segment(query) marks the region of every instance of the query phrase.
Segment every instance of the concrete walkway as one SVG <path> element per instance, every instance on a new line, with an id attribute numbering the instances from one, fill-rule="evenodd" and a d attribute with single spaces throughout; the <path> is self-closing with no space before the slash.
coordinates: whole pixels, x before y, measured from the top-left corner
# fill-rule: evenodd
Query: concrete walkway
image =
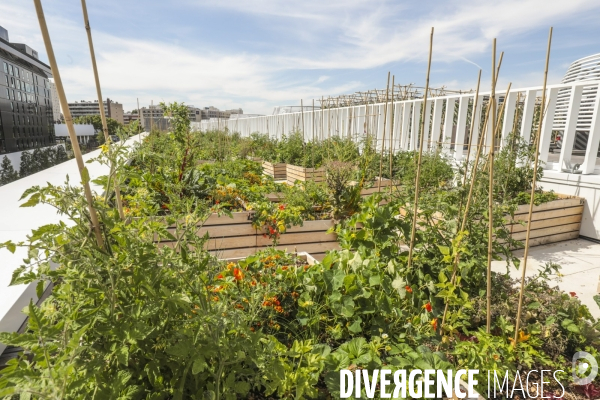
<path id="1" fill-rule="evenodd" d="M 548 262 L 553 262 L 562 266 L 561 273 L 563 275 L 560 282 L 550 282 L 550 286 L 557 286 L 567 292 L 575 292 L 582 303 L 588 306 L 592 315 L 596 318 L 600 318 L 600 308 L 592 297 L 600 292 L 600 244 L 580 239 L 534 247 L 529 250 L 529 257 L 526 276 L 533 276 Z M 497 272 L 505 272 L 505 261 L 494 261 L 491 268 Z M 511 276 L 515 278 L 520 278 L 521 272 L 512 267 Z M 514 251 L 514 255 L 523 260 L 523 250 Z"/>

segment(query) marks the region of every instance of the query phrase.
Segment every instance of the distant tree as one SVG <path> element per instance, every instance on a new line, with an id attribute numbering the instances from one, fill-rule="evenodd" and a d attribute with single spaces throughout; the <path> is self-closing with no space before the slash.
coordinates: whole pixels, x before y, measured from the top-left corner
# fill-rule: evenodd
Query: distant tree
<path id="1" fill-rule="evenodd" d="M 69 158 L 64 147 L 62 145 L 58 145 L 56 149 L 55 156 L 54 165 L 67 161 Z"/>
<path id="2" fill-rule="evenodd" d="M 31 174 L 38 172 L 44 169 L 44 152 L 43 150 L 39 148 L 35 148 L 31 156 L 30 165 L 29 169 Z"/>
<path id="3" fill-rule="evenodd" d="M 13 166 L 11 162 L 6 155 L 4 156 L 1 163 L 0 168 L 0 186 L 7 184 L 16 180 L 19 178 L 19 174 L 15 171 Z"/>
<path id="4" fill-rule="evenodd" d="M 74 124 L 89 124 L 93 125 L 99 144 L 103 144 L 105 140 L 102 125 L 102 121 L 100 115 L 89 115 L 75 118 L 73 121 Z M 109 135 L 116 135 L 123 126 L 122 124 L 115 120 L 111 118 L 107 118 L 107 126 Z"/>
<path id="5" fill-rule="evenodd" d="M 21 153 L 20 166 L 20 171 L 19 173 L 21 177 L 27 176 L 33 173 L 32 170 L 32 155 L 28 151 L 24 151 Z"/>

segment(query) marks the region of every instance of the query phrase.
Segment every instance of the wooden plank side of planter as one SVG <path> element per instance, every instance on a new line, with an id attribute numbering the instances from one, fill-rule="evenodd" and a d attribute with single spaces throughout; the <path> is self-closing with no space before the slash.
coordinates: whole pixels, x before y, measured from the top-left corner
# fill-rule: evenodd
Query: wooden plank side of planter
<path id="1" fill-rule="evenodd" d="M 252 255 L 257 252 L 257 248 L 253 247 L 251 248 L 242 248 L 236 249 L 218 250 L 214 251 L 214 250 L 209 251 L 210 254 L 216 256 L 220 259 L 237 258 L 244 258 Z"/>
<path id="2" fill-rule="evenodd" d="M 531 230 L 530 238 L 536 238 L 555 235 L 572 232 L 576 232 L 579 233 L 580 226 L 580 222 L 576 222 L 578 223 L 574 223 L 546 228 Z M 526 232 L 519 232 L 512 235 L 513 239 L 521 241 L 524 241 L 526 237 Z"/>
<path id="3" fill-rule="evenodd" d="M 575 231 L 564 233 L 546 236 L 530 239 L 530 247 L 538 246 L 553 243 L 564 241 L 577 239 L 579 236 L 579 230 Z M 513 249 L 519 249 L 524 247 L 524 242 L 522 245 Z"/>
<path id="4" fill-rule="evenodd" d="M 325 172 L 324 168 L 306 168 L 289 164 L 287 164 L 286 169 L 286 178 L 289 184 L 293 184 L 298 180 L 304 182 L 309 180 L 317 182 L 323 182 L 325 179 Z"/>
<path id="5" fill-rule="evenodd" d="M 534 212 L 532 215 L 532 220 L 534 221 L 557 218 L 565 216 L 576 215 L 581 215 L 585 206 L 581 205 L 579 206 L 562 208 Z M 527 221 L 528 213 L 516 215 L 507 222 L 511 223 L 513 221 Z"/>
<path id="6" fill-rule="evenodd" d="M 534 213 L 537 212 L 549 210 L 566 208 L 571 207 L 580 206 L 584 204 L 584 199 L 576 197 L 560 199 L 541 204 L 537 206 L 534 206 L 533 211 Z M 529 210 L 529 204 L 525 204 L 519 206 L 515 212 L 514 215 L 523 214 L 528 214 Z"/>
<path id="7" fill-rule="evenodd" d="M 247 236 L 230 237 L 216 238 L 212 238 L 208 240 L 205 246 L 205 249 L 210 250 L 222 250 L 239 248 L 252 247 L 256 247 L 257 239 L 257 235 L 251 235 Z"/>
<path id="8" fill-rule="evenodd" d="M 220 216 L 216 214 L 212 214 L 206 221 L 203 226 L 226 225 L 240 224 L 244 224 L 248 222 L 251 212 L 247 211 L 240 212 L 236 212 L 232 213 L 232 218 L 227 215 L 222 215 Z"/>
<path id="9" fill-rule="evenodd" d="M 336 236 L 332 234 L 328 234 L 324 231 L 319 232 L 290 233 L 282 234 L 279 239 L 279 245 L 293 245 L 300 246 L 305 243 L 320 242 L 337 242 Z M 266 238 L 261 235 L 257 237 L 256 242 L 257 246 L 267 247 L 271 245 L 273 241 L 268 237 Z"/>
<path id="10" fill-rule="evenodd" d="M 331 220 L 316 220 L 312 221 L 304 221 L 302 226 L 293 226 L 288 229 L 286 233 L 306 232 L 319 231 L 325 231 L 334 226 L 334 222 Z"/>
<path id="11" fill-rule="evenodd" d="M 552 227 L 565 225 L 567 224 L 580 223 L 582 219 L 582 215 L 583 214 L 579 213 L 574 215 L 568 215 L 563 217 L 547 219 L 537 220 L 532 221 L 532 230 Z M 527 225 L 513 224 L 506 227 L 511 231 L 512 235 L 513 234 L 521 232 L 525 232 L 527 229 Z"/>

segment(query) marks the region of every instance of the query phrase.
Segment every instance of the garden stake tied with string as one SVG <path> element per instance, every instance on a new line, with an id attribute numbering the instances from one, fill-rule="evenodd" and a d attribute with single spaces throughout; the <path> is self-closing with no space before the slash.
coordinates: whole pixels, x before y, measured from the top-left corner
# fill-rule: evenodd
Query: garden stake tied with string
<path id="1" fill-rule="evenodd" d="M 545 108 L 547 81 L 549 63 L 553 28 L 551 27 L 549 31 L 543 83 L 542 90 L 542 98 L 540 108 L 540 120 L 537 131 L 535 141 L 535 159 L 534 159 L 532 183 L 528 213 L 526 236 L 523 258 L 519 297 L 515 327 L 515 333 L 513 343 L 515 347 L 518 345 L 520 321 L 522 310 L 524 290 L 525 290 L 525 277 L 529 252 L 531 228 L 532 224 L 532 218 L 535 196 L 535 189 L 537 181 L 537 176 L 536 172 L 538 168 L 539 161 L 540 145 L 541 141 L 540 139 L 543 121 L 545 117 Z"/>
<path id="2" fill-rule="evenodd" d="M 89 183 L 90 179 L 89 172 L 85 166 L 73 124 L 72 116 L 70 111 L 52 45 L 46 22 L 41 0 L 33 0 L 44 43 L 55 82 L 56 88 L 71 142 L 73 151 L 81 178 L 92 226 L 98 247 L 104 249 L 104 242 L 100 228 L 100 224 L 97 212 L 93 204 L 93 197 Z"/>
<path id="3" fill-rule="evenodd" d="M 378 192 L 382 191 L 381 190 L 382 175 L 383 159 L 385 144 L 386 131 L 387 115 L 389 95 L 390 76 L 390 72 L 388 72 L 387 80 L 386 95 L 386 100 L 384 108 L 384 121 L 382 133 L 381 149 L 380 158 L 379 173 L 378 188 Z M 379 140 L 376 141 L 379 142 Z"/>
<path id="4" fill-rule="evenodd" d="M 413 210 L 413 217 L 412 221 L 410 241 L 407 268 L 410 272 L 412 265 L 412 260 L 414 249 L 416 230 L 416 226 L 418 213 L 419 193 L 421 169 L 422 161 L 423 143 L 425 124 L 425 118 L 422 117 L 421 126 L 418 161 L 415 182 L 415 194 Z M 430 72 L 432 53 L 434 29 L 432 26 L 430 37 L 429 55 L 425 91 L 423 101 L 423 109 L 425 109 L 427 102 L 429 87 Z"/>
<path id="5" fill-rule="evenodd" d="M 495 75 L 496 71 L 496 40 L 494 37 L 492 49 L 492 66 L 491 70 L 492 74 L 491 80 L 492 84 L 489 108 L 491 109 L 491 126 L 492 128 L 488 161 L 489 159 L 489 181 L 488 204 L 488 254 L 487 277 L 487 312 L 486 331 L 489 335 L 491 327 L 491 292 L 492 288 L 491 279 L 491 265 L 493 257 L 493 207 L 494 203 L 493 194 L 493 180 L 494 164 L 495 142 L 495 134 L 494 130 L 496 121 L 496 108 L 495 87 L 497 80 Z"/>
<path id="6" fill-rule="evenodd" d="M 470 210 L 470 206 L 473 195 L 473 191 L 475 184 L 479 161 L 482 149 L 484 145 L 487 135 L 491 134 L 490 131 L 488 122 L 490 111 L 490 107 L 488 107 L 486 111 L 483 123 L 483 129 L 477 148 L 476 156 L 471 174 L 471 181 L 469 191 L 461 225 L 461 231 L 465 230 L 467 218 Z M 460 258 L 460 253 L 457 252 L 454 259 L 453 268 L 453 273 L 450 281 L 454 284 L 457 276 L 458 269 L 458 265 Z M 444 327 L 449 305 L 449 303 L 446 303 L 442 319 L 441 327 Z M 502 61 L 502 53 L 501 55 L 495 77 L 498 78 Z M 468 168 L 467 164 L 465 171 L 464 181 L 466 182 Z M 492 129 L 498 129 L 499 125 Z M 497 85 L 497 80 L 493 83 Z M 510 91 L 510 83 L 508 89 Z"/>
<path id="7" fill-rule="evenodd" d="M 92 64 L 94 75 L 99 107 L 99 109 L 106 146 L 108 147 L 108 153 L 110 158 L 112 155 L 112 150 L 111 139 L 108 132 L 107 121 L 103 105 L 103 101 L 100 83 L 94 48 L 89 20 L 87 11 L 86 0 L 81 0 L 82 10 L 85 28 L 86 29 Z M 106 200 L 108 197 L 111 178 L 114 178 L 114 182 L 115 200 L 121 221 L 125 219 L 122 202 L 119 184 L 116 173 L 114 160 L 111 157 L 110 164 L 110 168 L 109 177 L 107 181 L 106 194 Z M 107 107 L 111 106 L 107 102 Z"/>

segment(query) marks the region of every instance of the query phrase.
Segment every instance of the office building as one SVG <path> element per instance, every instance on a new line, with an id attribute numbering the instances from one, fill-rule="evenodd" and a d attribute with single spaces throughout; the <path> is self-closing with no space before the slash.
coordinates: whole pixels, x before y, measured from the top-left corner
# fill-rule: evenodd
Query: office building
<path id="1" fill-rule="evenodd" d="M 69 108 L 73 118 L 91 115 L 100 115 L 100 111 L 97 100 L 89 101 L 82 100 L 78 102 L 69 103 Z M 106 117 L 111 118 L 122 124 L 124 123 L 124 118 L 123 105 L 117 102 L 112 101 L 108 98 L 103 103 L 105 113 Z"/>
<path id="2" fill-rule="evenodd" d="M 54 133 L 53 110 L 50 79 L 52 76 L 50 67 L 38 59 L 38 53 L 25 44 L 10 43 L 7 29 L 0 27 L 0 153 L 8 153 L 51 145 L 55 143 Z"/>
<path id="3" fill-rule="evenodd" d="M 124 125 L 129 125 L 131 122 L 139 120 L 139 116 L 138 113 L 136 113 L 128 112 L 123 114 L 123 120 Z"/>

